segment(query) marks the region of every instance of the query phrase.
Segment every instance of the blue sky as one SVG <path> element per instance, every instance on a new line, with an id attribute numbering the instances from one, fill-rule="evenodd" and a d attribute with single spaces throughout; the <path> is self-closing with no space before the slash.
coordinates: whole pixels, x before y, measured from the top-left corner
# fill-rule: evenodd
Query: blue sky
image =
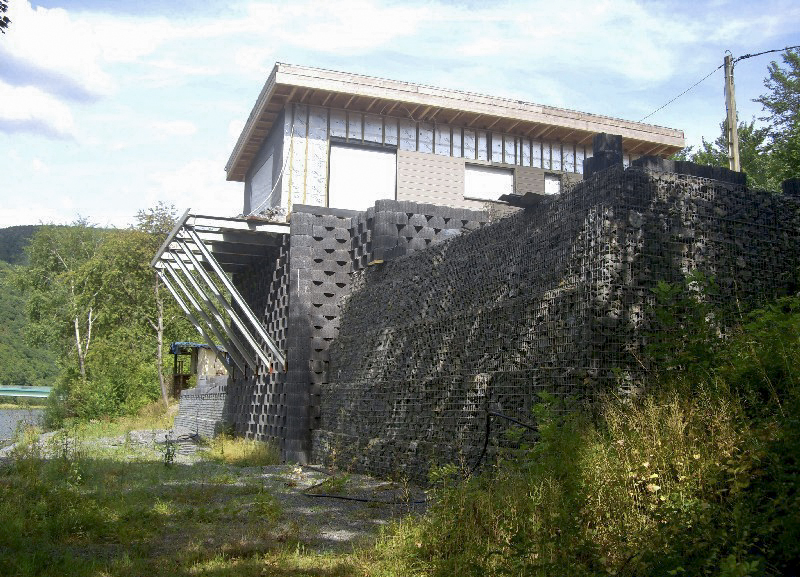
<path id="1" fill-rule="evenodd" d="M 101 225 L 128 226 L 138 211 L 164 201 L 200 214 L 235 215 L 241 211 L 243 184 L 225 182 L 224 164 L 267 76 L 276 61 L 320 67 L 506 97 L 638 121 L 720 65 L 727 49 L 735 56 L 800 44 L 800 5 L 796 1 L 730 2 L 648 2 L 628 0 L 493 2 L 384 2 L 363 0 L 274 2 L 62 0 L 9 0 L 10 28 L 0 41 L 0 227 L 43 222 L 68 223 L 81 216 Z M 684 130 L 689 144 L 716 137 L 725 112 L 722 70 L 647 121 Z M 761 116 L 760 106 L 751 100 L 764 92 L 763 80 L 774 54 L 740 61 L 736 68 L 736 94 L 740 120 Z"/>

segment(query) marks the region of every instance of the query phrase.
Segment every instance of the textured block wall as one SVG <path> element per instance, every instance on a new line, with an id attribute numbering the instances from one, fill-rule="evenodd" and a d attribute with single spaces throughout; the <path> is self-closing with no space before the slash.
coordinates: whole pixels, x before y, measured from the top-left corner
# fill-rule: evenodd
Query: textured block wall
<path id="1" fill-rule="evenodd" d="M 531 209 L 403 257 L 390 245 L 384 263 L 362 269 L 356 252 L 351 294 L 345 300 L 337 338 L 330 344 L 328 380 L 320 386 L 321 417 L 313 435 L 314 460 L 381 474 L 403 474 L 424 479 L 430 463 L 460 462 L 469 465 L 477 459 L 484 439 L 487 408 L 529 422 L 540 391 L 589 401 L 602 391 L 637 386 L 643 375 L 643 340 L 648 328 L 653 286 L 660 280 L 680 282 L 696 268 L 716 278 L 721 290 L 719 300 L 753 305 L 790 288 L 798 268 L 800 219 L 797 198 L 750 190 L 737 182 L 613 165 Z M 372 261 L 383 241 L 373 227 Z M 503 442 L 502 425 L 493 429 L 493 445 Z M 399 230 L 410 225 L 387 218 Z"/>
<path id="2" fill-rule="evenodd" d="M 267 367 L 260 363 L 256 370 L 245 375 L 237 373 L 231 379 L 227 388 L 227 398 L 225 404 L 225 416 L 237 435 L 268 441 L 283 449 L 287 427 L 286 400 L 286 374 L 281 367 Z M 260 317 L 269 334 L 279 347 L 286 350 L 288 335 L 288 316 L 289 240 L 286 236 L 282 245 L 254 265 L 244 274 L 238 275 L 233 279 L 238 289 L 256 315 Z"/>

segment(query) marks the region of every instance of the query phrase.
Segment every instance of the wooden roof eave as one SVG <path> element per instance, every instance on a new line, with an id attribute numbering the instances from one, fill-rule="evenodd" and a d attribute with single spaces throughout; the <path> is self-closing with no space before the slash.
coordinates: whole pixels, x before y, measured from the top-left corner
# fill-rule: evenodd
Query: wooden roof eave
<path id="1" fill-rule="evenodd" d="M 680 150 L 683 144 L 681 132 L 661 127 L 518 101 L 322 70 L 276 64 L 262 91 L 226 166 L 228 180 L 244 180 L 249 165 L 284 107 L 293 101 L 358 111 L 381 113 L 388 108 L 396 115 L 419 121 L 432 121 L 442 117 L 447 125 L 459 119 L 459 125 L 475 129 L 513 131 L 530 138 L 559 138 L 566 134 L 578 144 L 587 145 L 594 133 L 605 132 L 622 135 L 626 151 L 641 150 L 670 152 Z"/>

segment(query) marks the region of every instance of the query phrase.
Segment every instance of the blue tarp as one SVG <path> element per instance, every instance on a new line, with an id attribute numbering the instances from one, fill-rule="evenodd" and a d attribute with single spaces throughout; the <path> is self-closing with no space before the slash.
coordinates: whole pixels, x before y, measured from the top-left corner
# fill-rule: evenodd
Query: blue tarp
<path id="1" fill-rule="evenodd" d="M 170 346 L 170 354 L 176 355 L 177 354 L 188 354 L 190 353 L 189 349 L 193 349 L 200 348 L 211 349 L 208 345 L 204 343 L 186 342 L 173 342 Z M 224 348 L 216 344 L 218 350 L 225 352 Z"/>

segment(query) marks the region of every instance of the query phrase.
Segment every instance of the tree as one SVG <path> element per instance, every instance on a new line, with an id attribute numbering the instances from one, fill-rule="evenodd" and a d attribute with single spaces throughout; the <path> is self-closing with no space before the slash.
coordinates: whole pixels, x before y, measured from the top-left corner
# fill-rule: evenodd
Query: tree
<path id="1" fill-rule="evenodd" d="M 139 213 L 136 226 L 121 230 L 103 230 L 90 226 L 84 219 L 69 227 L 44 226 L 33 238 L 29 248 L 30 265 L 20 277 L 27 293 L 31 341 L 53 343 L 61 356 L 63 369 L 59 385 L 66 400 L 62 414 L 87 418 L 133 412 L 146 403 L 161 397 L 168 403 L 168 389 L 164 371 L 163 343 L 165 339 L 186 340 L 194 335 L 194 331 L 173 302 L 166 299 L 150 262 L 174 222 L 174 208 L 161 204 L 154 208 Z"/>
<path id="2" fill-rule="evenodd" d="M 769 67 L 769 74 L 763 83 L 769 92 L 756 99 L 770 115 L 760 118 L 767 122 L 768 135 L 771 139 L 771 147 L 775 162 L 775 176 L 778 181 L 793 177 L 800 176 L 800 51 L 796 49 L 786 51 L 781 55 L 785 68 L 772 61 Z"/>
<path id="3" fill-rule="evenodd" d="M 168 318 L 173 321 L 182 320 L 186 324 L 185 318 L 177 308 L 176 303 L 170 299 L 165 301 L 159 278 L 155 272 L 148 265 L 148 270 L 155 308 L 150 310 L 155 314 L 146 320 L 156 334 L 157 346 L 157 362 L 159 369 L 159 382 L 164 403 L 168 404 L 168 394 L 164 372 L 163 354 L 165 327 L 165 310 L 168 310 Z M 140 210 L 136 217 L 136 229 L 149 235 L 153 241 L 148 255 L 152 258 L 173 228 L 177 219 L 175 207 L 159 201 L 155 207 L 145 210 Z M 189 328 L 190 333 L 194 333 L 193 329 Z"/>
<path id="4" fill-rule="evenodd" d="M 8 9 L 8 4 L 7 0 L 0 0 L 0 30 L 4 35 L 6 30 L 9 26 L 11 20 L 5 15 Z"/>
<path id="5" fill-rule="evenodd" d="M 67 227 L 47 225 L 41 228 L 33 237 L 28 249 L 30 265 L 20 280 L 28 295 L 29 339 L 33 345 L 55 344 L 65 358 L 73 357 L 83 380 L 87 377 L 86 360 L 93 343 L 93 332 L 98 316 L 97 303 L 101 290 L 92 283 L 91 264 L 99 249 L 107 232 L 92 226 L 84 219 L 79 219 L 73 226 Z"/>
<path id="6" fill-rule="evenodd" d="M 769 132 L 767 128 L 756 128 L 754 119 L 749 122 L 740 122 L 738 130 L 739 136 L 740 159 L 742 170 L 748 177 L 748 186 L 755 188 L 763 188 L 771 190 L 779 190 L 781 181 L 775 176 L 774 161 L 770 147 Z M 698 164 L 713 166 L 728 166 L 727 127 L 727 121 L 720 123 L 721 133 L 712 143 L 702 138 L 702 144 L 696 152 L 691 146 L 684 148 L 674 159 L 689 160 Z"/>

